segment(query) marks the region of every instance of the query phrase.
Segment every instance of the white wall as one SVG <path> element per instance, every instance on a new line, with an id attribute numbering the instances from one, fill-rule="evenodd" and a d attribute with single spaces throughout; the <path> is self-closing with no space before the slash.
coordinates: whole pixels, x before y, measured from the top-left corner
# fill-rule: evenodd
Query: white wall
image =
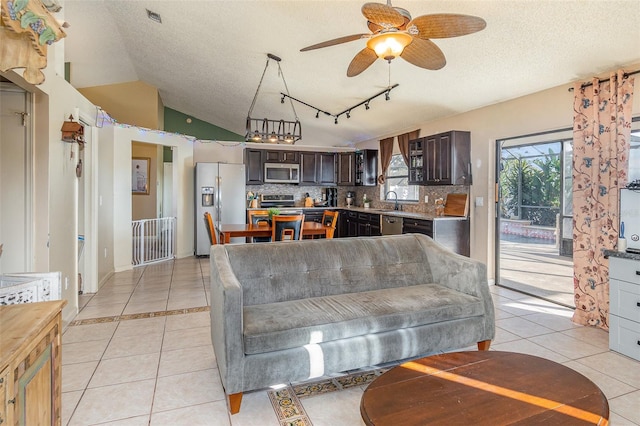
<path id="1" fill-rule="evenodd" d="M 173 146 L 174 182 L 174 192 L 175 214 L 177 218 L 177 242 L 176 254 L 179 258 L 193 255 L 193 143 L 184 137 L 151 131 L 142 131 L 136 128 L 114 127 L 113 132 L 113 206 L 115 214 L 113 218 L 113 250 L 114 268 L 115 272 L 131 269 L 132 265 L 131 223 L 132 217 L 131 180 L 131 143 L 140 142 L 159 145 Z"/>
<path id="2" fill-rule="evenodd" d="M 568 90 L 574 84 L 569 83 L 565 85 L 461 114 L 414 126 L 405 131 L 421 128 L 421 137 L 450 130 L 471 131 L 471 154 L 473 170 L 473 183 L 470 194 L 471 240 L 471 257 L 487 264 L 489 278 L 495 278 L 495 247 L 494 243 L 495 221 L 495 160 L 496 140 L 528 134 L 573 127 L 573 106 L 574 94 Z M 635 92 L 633 112 L 635 117 L 640 115 L 640 75 L 636 75 Z M 379 148 L 379 140 L 372 140 L 358 144 L 357 148 Z M 476 197 L 484 197 L 484 207 L 475 207 L 474 202 Z M 397 132 L 392 135 L 386 135 L 380 138 L 400 134 L 404 132 Z M 630 71 L 640 66 L 629 66 Z"/>

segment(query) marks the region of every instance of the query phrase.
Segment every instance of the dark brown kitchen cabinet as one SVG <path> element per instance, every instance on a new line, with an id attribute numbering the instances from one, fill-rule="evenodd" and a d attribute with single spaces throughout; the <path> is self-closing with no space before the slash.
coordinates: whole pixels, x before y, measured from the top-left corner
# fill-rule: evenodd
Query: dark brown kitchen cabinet
<path id="1" fill-rule="evenodd" d="M 341 210 L 340 215 L 341 216 L 340 237 L 358 237 L 358 213 L 354 211 L 345 210 Z"/>
<path id="2" fill-rule="evenodd" d="M 265 157 L 264 150 L 246 148 L 244 151 L 244 159 L 246 178 L 246 184 L 264 184 L 264 168 L 263 166 Z"/>
<path id="3" fill-rule="evenodd" d="M 337 181 L 337 185 L 351 186 L 355 185 L 355 152 L 347 152 L 345 153 L 339 153 L 338 156 L 337 167 L 338 165 Z"/>
<path id="4" fill-rule="evenodd" d="M 380 214 L 358 213 L 358 217 L 357 221 L 358 225 L 358 237 L 367 236 L 377 236 L 381 235 L 380 218 Z"/>
<path id="5" fill-rule="evenodd" d="M 374 149 L 365 149 L 367 150 L 355 151 L 355 185 L 362 186 L 377 186 L 378 158 L 378 151 Z"/>
<path id="6" fill-rule="evenodd" d="M 424 185 L 424 140 L 422 139 L 413 140 L 409 142 L 409 165 L 408 169 L 409 173 L 408 183 L 411 185 L 417 184 Z"/>
<path id="7" fill-rule="evenodd" d="M 471 185 L 470 143 L 470 132 L 451 131 L 448 132 L 426 137 L 424 143 L 425 158 L 424 183 L 428 185 Z"/>
<path id="8" fill-rule="evenodd" d="M 409 184 L 430 185 L 468 185 L 472 183 L 471 174 L 470 151 L 470 133 L 462 131 L 451 131 L 409 141 Z"/>
<path id="9" fill-rule="evenodd" d="M 317 185 L 336 184 L 336 162 L 334 153 L 299 152 L 301 174 L 300 184 L 313 185 Z"/>
<path id="10" fill-rule="evenodd" d="M 418 233 L 425 234 L 452 251 L 465 256 L 470 256 L 470 222 L 468 218 L 464 219 L 439 219 L 427 220 L 408 218 L 404 218 L 403 225 L 403 233 Z"/>
<path id="11" fill-rule="evenodd" d="M 295 164 L 299 162 L 299 151 L 271 150 L 266 150 L 265 153 L 265 162 L 272 163 L 291 163 Z"/>

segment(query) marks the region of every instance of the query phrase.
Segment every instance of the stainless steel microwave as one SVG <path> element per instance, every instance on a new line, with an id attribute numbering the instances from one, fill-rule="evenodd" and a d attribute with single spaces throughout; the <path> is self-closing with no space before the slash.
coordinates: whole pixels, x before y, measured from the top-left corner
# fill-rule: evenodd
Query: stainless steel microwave
<path id="1" fill-rule="evenodd" d="M 299 168 L 300 168 L 299 164 L 273 163 L 264 163 L 264 179 L 265 183 L 299 183 Z"/>

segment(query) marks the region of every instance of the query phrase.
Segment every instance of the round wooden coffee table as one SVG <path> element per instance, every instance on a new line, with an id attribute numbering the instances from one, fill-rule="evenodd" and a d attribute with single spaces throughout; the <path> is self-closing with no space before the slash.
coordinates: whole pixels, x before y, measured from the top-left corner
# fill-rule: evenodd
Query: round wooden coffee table
<path id="1" fill-rule="evenodd" d="M 494 351 L 471 351 L 450 353 L 428 357 L 405 363 L 388 371 L 372 382 L 364 392 L 361 402 L 361 415 L 366 425 L 456 425 L 547 424 L 580 425 L 593 424 L 604 425 L 608 424 L 609 410 L 607 398 L 593 382 L 570 368 L 546 359 L 524 354 Z"/>

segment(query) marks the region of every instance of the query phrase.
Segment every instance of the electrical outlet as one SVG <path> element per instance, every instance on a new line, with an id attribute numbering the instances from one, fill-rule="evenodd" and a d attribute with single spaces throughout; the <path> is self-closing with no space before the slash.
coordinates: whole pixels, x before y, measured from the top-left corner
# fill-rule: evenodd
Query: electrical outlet
<path id="1" fill-rule="evenodd" d="M 107 249 L 105 246 L 104 251 L 104 258 L 107 258 Z"/>
<path id="2" fill-rule="evenodd" d="M 430 196 L 426 195 L 424 197 L 424 202 L 427 203 L 429 202 L 429 197 Z"/>
<path id="3" fill-rule="evenodd" d="M 65 290 L 69 289 L 68 288 L 69 282 L 68 277 L 65 277 Z"/>
<path id="4" fill-rule="evenodd" d="M 475 200 L 475 206 L 478 207 L 484 206 L 484 202 L 483 197 L 476 197 Z"/>

